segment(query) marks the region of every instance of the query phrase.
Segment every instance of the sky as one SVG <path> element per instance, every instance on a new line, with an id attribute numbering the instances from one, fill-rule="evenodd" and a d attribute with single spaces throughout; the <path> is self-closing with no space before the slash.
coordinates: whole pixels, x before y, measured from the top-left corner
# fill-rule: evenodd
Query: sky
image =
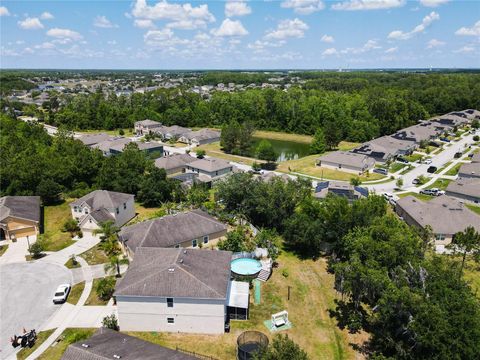
<path id="1" fill-rule="evenodd" d="M 337 69 L 386 68 L 480 68 L 480 1 L 434 0 L 407 1 L 403 0 L 275 0 L 240 1 L 106 0 L 97 1 L 71 0 L 42 1 L 0 1 L 0 68 L 73 69 Z"/>

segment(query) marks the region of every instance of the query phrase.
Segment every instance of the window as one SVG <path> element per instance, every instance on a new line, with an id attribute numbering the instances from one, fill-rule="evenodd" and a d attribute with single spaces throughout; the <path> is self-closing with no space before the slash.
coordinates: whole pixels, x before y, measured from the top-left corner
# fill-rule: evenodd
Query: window
<path id="1" fill-rule="evenodd" d="M 203 242 L 204 244 L 208 243 L 209 239 L 209 236 L 208 235 L 203 237 Z"/>
<path id="2" fill-rule="evenodd" d="M 76 206 L 74 206 L 74 212 L 78 212 L 78 207 Z"/>
<path id="3" fill-rule="evenodd" d="M 172 324 L 176 323 L 175 322 L 175 319 L 172 317 L 167 317 L 167 323 Z"/>
<path id="4" fill-rule="evenodd" d="M 116 214 L 119 214 L 119 208 L 116 208 Z"/>
<path id="5" fill-rule="evenodd" d="M 445 234 L 436 234 L 435 237 L 435 239 L 440 241 L 445 240 Z"/>
<path id="6" fill-rule="evenodd" d="M 197 247 L 197 239 L 193 239 L 195 240 L 192 240 L 192 247 Z"/>
<path id="7" fill-rule="evenodd" d="M 124 209 L 128 208 L 127 207 L 126 203 L 124 203 L 123 206 Z"/>
<path id="8" fill-rule="evenodd" d="M 173 307 L 174 303 L 174 302 L 173 298 L 168 298 L 166 299 L 167 301 L 167 307 Z"/>
<path id="9" fill-rule="evenodd" d="M 89 212 L 87 208 L 85 208 L 84 211 L 85 214 L 88 214 Z"/>

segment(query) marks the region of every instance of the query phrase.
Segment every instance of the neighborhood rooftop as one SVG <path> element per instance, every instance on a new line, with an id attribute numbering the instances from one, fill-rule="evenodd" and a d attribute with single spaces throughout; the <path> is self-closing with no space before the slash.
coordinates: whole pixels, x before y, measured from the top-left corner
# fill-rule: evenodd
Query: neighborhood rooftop
<path id="1" fill-rule="evenodd" d="M 189 166 L 193 168 L 208 172 L 212 172 L 220 170 L 227 168 L 232 167 L 232 165 L 226 161 L 221 159 L 213 158 L 210 158 L 206 159 L 200 159 L 190 163 Z"/>
<path id="2" fill-rule="evenodd" d="M 95 210 L 105 208 L 114 208 L 119 206 L 127 202 L 130 198 L 134 197 L 134 195 L 104 190 L 95 190 L 88 194 L 71 203 L 70 206 L 78 206 L 84 203 L 84 202 L 88 204 L 92 210 Z"/>
<path id="3" fill-rule="evenodd" d="M 322 156 L 317 159 L 319 161 L 325 162 L 340 163 L 346 166 L 362 168 L 366 166 L 373 166 L 375 162 L 373 159 L 365 155 L 346 151 L 335 151 Z"/>
<path id="4" fill-rule="evenodd" d="M 447 193 L 463 195 L 475 198 L 480 199 L 480 178 L 460 178 L 455 181 L 451 182 L 446 189 Z"/>
<path id="5" fill-rule="evenodd" d="M 81 340 L 70 345 L 62 356 L 61 360 L 100 360 L 111 359 L 134 360 L 192 360 L 198 358 L 173 350 L 112 330 L 105 328 L 99 328 L 94 335 L 85 340 Z"/>
<path id="6" fill-rule="evenodd" d="M 470 177 L 480 177 L 480 162 L 474 162 L 470 163 L 466 163 L 461 166 L 458 172 L 459 176 Z"/>
<path id="7" fill-rule="evenodd" d="M 159 248 L 138 248 L 132 262 L 124 276 L 116 286 L 115 295 L 122 296 L 164 297 L 185 298 L 218 299 L 226 299 L 230 277 L 230 265 L 232 253 L 227 251 L 214 250 Z"/>
<path id="8" fill-rule="evenodd" d="M 197 160 L 197 159 L 187 154 L 172 154 L 156 159 L 155 162 L 155 166 L 158 168 L 162 168 L 166 170 L 174 169 L 183 167 L 187 164 Z"/>
<path id="9" fill-rule="evenodd" d="M 5 196 L 0 198 L 0 222 L 9 217 L 9 216 L 33 221 L 38 222 L 40 221 L 40 196 Z"/>

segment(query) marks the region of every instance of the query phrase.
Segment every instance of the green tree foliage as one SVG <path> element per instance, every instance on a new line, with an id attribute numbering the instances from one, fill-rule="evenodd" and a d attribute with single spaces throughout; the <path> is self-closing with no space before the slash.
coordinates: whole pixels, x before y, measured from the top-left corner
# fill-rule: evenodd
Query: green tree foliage
<path id="1" fill-rule="evenodd" d="M 116 278 L 121 276 L 120 267 L 122 265 L 128 265 L 129 263 L 129 259 L 124 256 L 114 255 L 110 255 L 108 263 L 104 264 L 104 269 L 107 274 L 110 273 L 115 273 Z"/>
<path id="2" fill-rule="evenodd" d="M 179 183 L 174 180 L 167 178 L 165 170 L 153 167 L 141 179 L 137 198 L 145 207 L 152 207 L 159 206 L 163 203 L 174 199 L 175 194 L 179 193 Z"/>
<path id="3" fill-rule="evenodd" d="M 112 296 L 114 292 L 115 288 L 116 281 L 115 278 L 111 277 L 106 277 L 99 280 L 96 285 L 95 290 L 98 297 L 99 298 L 105 301 L 109 300 Z"/>
<path id="4" fill-rule="evenodd" d="M 230 122 L 225 124 L 222 128 L 220 144 L 222 148 L 225 152 L 230 153 L 242 155 L 249 155 L 252 142 L 252 137 L 254 130 L 253 124 L 249 121 L 246 121 L 240 125 L 235 119 Z"/>
<path id="5" fill-rule="evenodd" d="M 225 239 L 219 241 L 218 246 L 219 249 L 228 251 L 237 252 L 246 251 L 248 250 L 247 245 L 247 238 L 245 228 L 242 226 L 237 226 L 234 230 L 227 233 Z"/>
<path id="6" fill-rule="evenodd" d="M 322 128 L 320 128 L 316 130 L 313 140 L 310 146 L 310 153 L 313 154 L 321 154 L 325 152 L 327 147 L 325 136 L 324 132 Z"/>
<path id="7" fill-rule="evenodd" d="M 272 145 L 268 140 L 262 139 L 257 146 L 256 151 L 256 155 L 259 159 L 264 160 L 268 162 L 275 162 L 277 158 L 277 155 Z"/>
<path id="8" fill-rule="evenodd" d="M 298 344 L 297 344 L 286 335 L 280 335 L 275 336 L 271 344 L 267 347 L 254 356 L 254 360 L 308 360 L 309 358 L 304 350 L 302 350 Z"/>
<path id="9" fill-rule="evenodd" d="M 120 328 L 119 327 L 118 320 L 115 314 L 110 314 L 112 315 L 105 316 L 102 321 L 102 326 L 109 329 L 117 331 L 119 331 Z"/>
<path id="10" fill-rule="evenodd" d="M 54 204 L 59 202 L 62 189 L 60 185 L 53 180 L 48 178 L 46 179 L 42 179 L 38 185 L 35 193 L 41 197 L 42 201 L 45 205 L 49 205 Z"/>
<path id="11" fill-rule="evenodd" d="M 68 218 L 63 225 L 62 230 L 64 232 L 69 232 L 73 235 L 76 232 L 80 231 L 77 220 L 76 220 L 72 218 Z"/>
<path id="12" fill-rule="evenodd" d="M 205 157 L 206 153 L 206 151 L 202 149 L 200 149 L 196 151 L 196 155 L 198 159 L 203 159 Z"/>
<path id="13" fill-rule="evenodd" d="M 262 229 L 258 231 L 258 232 L 255 238 L 255 242 L 257 247 L 262 248 L 266 248 L 268 251 L 268 255 L 274 262 L 280 254 L 281 240 L 277 233 L 274 229 Z"/>
<path id="14" fill-rule="evenodd" d="M 204 184 L 193 184 L 192 186 L 187 192 L 186 199 L 187 197 L 187 202 L 194 207 L 199 207 L 209 200 L 210 195 L 208 187 Z"/>
<path id="15" fill-rule="evenodd" d="M 470 226 L 462 232 L 456 233 L 452 241 L 451 246 L 456 250 L 458 249 L 462 254 L 462 261 L 460 270 L 460 274 L 462 274 L 466 257 L 468 253 L 472 255 L 474 259 L 480 259 L 480 234 L 472 227 L 474 226 Z"/>

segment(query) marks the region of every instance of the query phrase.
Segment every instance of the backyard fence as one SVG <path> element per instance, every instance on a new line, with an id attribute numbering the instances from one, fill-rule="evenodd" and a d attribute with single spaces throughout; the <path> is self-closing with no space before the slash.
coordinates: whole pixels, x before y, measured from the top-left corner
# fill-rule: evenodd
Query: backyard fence
<path id="1" fill-rule="evenodd" d="M 199 354 L 199 353 L 187 350 L 176 346 L 176 351 L 178 351 L 186 354 L 191 355 L 200 359 L 207 360 L 220 360 L 216 358 L 208 355 Z"/>
<path id="2" fill-rule="evenodd" d="M 232 260 L 238 259 L 241 258 L 254 258 L 254 253 L 248 252 L 237 252 L 232 254 Z"/>

